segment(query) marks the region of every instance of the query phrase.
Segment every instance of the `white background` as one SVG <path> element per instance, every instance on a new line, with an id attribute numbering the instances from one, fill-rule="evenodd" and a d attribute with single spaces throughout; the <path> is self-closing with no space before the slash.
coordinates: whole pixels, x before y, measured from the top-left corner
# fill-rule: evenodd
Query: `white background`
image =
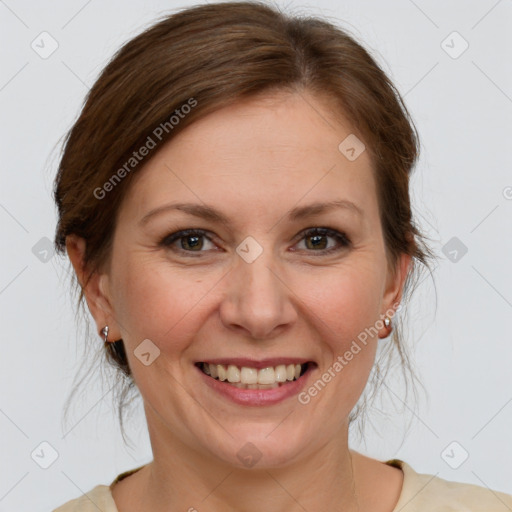
<path id="1" fill-rule="evenodd" d="M 433 279 L 425 279 L 411 308 L 408 342 L 415 346 L 414 359 L 430 400 L 422 399 L 405 439 L 402 431 L 409 417 L 398 414 L 385 421 L 377 415 L 363 445 L 355 440 L 352 447 L 381 460 L 400 457 L 419 471 L 512 493 L 512 366 L 512 274 L 510 267 L 512 248 L 512 168 L 511 164 L 512 88 L 512 2 L 504 0 L 467 1 L 357 0 L 343 1 L 325 0 L 314 3 L 277 2 L 289 11 L 329 17 L 363 41 L 403 94 L 420 134 L 423 151 L 412 182 L 414 211 L 423 230 L 434 239 L 438 262 Z M 141 407 L 127 429 L 137 448 L 128 450 L 123 444 L 109 391 L 90 383 L 77 397 L 75 419 L 65 428 L 60 424 L 63 404 L 79 366 L 83 342 L 83 326 L 76 330 L 65 262 L 56 256 L 44 264 L 31 249 L 44 237 L 53 239 L 56 217 L 51 192 L 58 159 L 58 143 L 77 116 L 86 93 L 114 51 L 166 11 L 192 4 L 185 1 L 89 1 L 81 0 L 45 2 L 7 0 L 0 2 L 1 62 L 0 66 L 1 152 L 0 224 L 2 229 L 0 277 L 1 336 L 0 467 L 0 511 L 48 511 L 100 483 L 109 484 L 117 474 L 151 460 L 151 452 Z M 42 59 L 30 46 L 42 31 L 50 33 L 60 46 L 48 59 Z M 440 454 L 454 440 L 468 451 L 470 457 L 457 469 L 452 469 Z M 30 456 L 43 440 L 51 444 L 59 456 L 48 469 L 42 469 Z M 455 30 L 469 43 L 469 48 L 457 58 L 450 57 L 441 44 Z M 441 250 L 453 236 L 466 245 L 468 252 L 454 264 Z M 447 40 L 457 51 L 461 40 Z"/>

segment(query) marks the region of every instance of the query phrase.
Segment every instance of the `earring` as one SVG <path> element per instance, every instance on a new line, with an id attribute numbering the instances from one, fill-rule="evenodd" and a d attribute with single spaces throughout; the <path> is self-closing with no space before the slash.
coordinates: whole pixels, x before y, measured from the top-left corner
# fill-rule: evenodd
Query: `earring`
<path id="1" fill-rule="evenodd" d="M 391 323 L 391 319 L 386 315 L 383 320 L 384 326 L 389 329 L 389 333 L 384 336 L 383 337 L 379 336 L 380 339 L 383 339 L 388 337 L 393 328 L 392 329 Z"/>
<path id="2" fill-rule="evenodd" d="M 104 337 L 104 341 L 105 343 L 109 340 L 107 340 L 109 329 L 108 325 L 107 325 L 102 329 L 101 333 L 102 333 Z"/>

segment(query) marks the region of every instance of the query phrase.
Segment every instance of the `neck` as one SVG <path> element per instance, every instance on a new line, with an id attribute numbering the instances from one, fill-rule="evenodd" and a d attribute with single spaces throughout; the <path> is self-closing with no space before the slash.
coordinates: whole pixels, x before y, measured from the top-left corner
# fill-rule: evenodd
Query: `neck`
<path id="1" fill-rule="evenodd" d="M 315 447 L 285 466 L 260 468 L 256 465 L 250 469 L 241 468 L 231 465 L 200 450 L 184 444 L 171 434 L 163 437 L 150 428 L 150 437 L 155 459 L 140 472 L 137 497 L 138 510 L 151 510 L 155 512 L 187 511 L 216 512 L 240 511 L 249 512 L 303 512 L 307 510 L 340 510 L 355 512 L 359 510 L 355 484 L 357 478 L 351 458 L 359 455 L 348 449 L 348 426 L 344 426 L 335 440 Z"/>

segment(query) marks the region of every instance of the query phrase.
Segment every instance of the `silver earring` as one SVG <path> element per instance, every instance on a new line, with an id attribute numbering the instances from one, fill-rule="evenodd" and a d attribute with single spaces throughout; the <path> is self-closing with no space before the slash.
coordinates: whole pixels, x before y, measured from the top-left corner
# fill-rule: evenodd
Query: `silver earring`
<path id="1" fill-rule="evenodd" d="M 384 324 L 387 328 L 388 327 L 391 325 L 391 319 L 387 316 L 385 316 L 384 320 Z"/>
<path id="2" fill-rule="evenodd" d="M 104 342 L 107 342 L 107 340 L 109 329 L 108 325 L 106 325 L 101 331 L 104 337 Z"/>

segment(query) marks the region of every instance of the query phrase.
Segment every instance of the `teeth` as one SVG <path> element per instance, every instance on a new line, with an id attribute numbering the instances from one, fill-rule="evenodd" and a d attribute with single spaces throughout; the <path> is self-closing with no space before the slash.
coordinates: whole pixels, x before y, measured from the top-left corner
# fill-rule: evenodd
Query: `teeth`
<path id="1" fill-rule="evenodd" d="M 253 384 L 233 383 L 232 385 L 240 389 L 271 389 L 279 387 L 279 383 L 276 382 L 272 384 Z"/>
<path id="2" fill-rule="evenodd" d="M 275 375 L 274 368 L 270 367 L 268 368 L 264 368 L 259 370 L 258 373 L 258 383 L 261 384 L 271 384 L 275 382 Z"/>
<path id="3" fill-rule="evenodd" d="M 241 382 L 247 384 L 254 385 L 252 384 L 257 384 L 259 381 L 258 374 L 258 370 L 257 370 L 253 368 L 242 367 L 241 372 Z M 214 365 L 209 365 L 212 366 Z"/>
<path id="4" fill-rule="evenodd" d="M 212 366 L 216 366 L 218 374 L 218 377 L 220 381 L 226 381 L 227 379 L 227 372 L 224 366 L 222 365 L 208 365 L 210 368 L 210 373 L 211 371 Z M 202 365 L 205 366 L 207 365 Z"/>
<path id="5" fill-rule="evenodd" d="M 259 369 L 248 367 L 239 368 L 234 365 L 217 365 L 204 363 L 202 366 L 203 371 L 208 375 L 221 381 L 227 381 L 238 387 L 253 389 L 271 387 L 277 387 L 278 383 L 283 383 L 287 381 L 292 381 L 299 378 L 303 367 L 299 364 L 279 365 L 275 367 L 270 367 Z"/>
<path id="6" fill-rule="evenodd" d="M 227 371 L 227 380 L 231 383 L 235 383 L 240 382 L 241 377 L 241 373 L 238 367 L 234 365 L 229 365 Z"/>
<path id="7" fill-rule="evenodd" d="M 275 380 L 278 382 L 286 382 L 287 378 L 287 373 L 286 366 L 284 365 L 278 365 L 275 369 Z"/>

